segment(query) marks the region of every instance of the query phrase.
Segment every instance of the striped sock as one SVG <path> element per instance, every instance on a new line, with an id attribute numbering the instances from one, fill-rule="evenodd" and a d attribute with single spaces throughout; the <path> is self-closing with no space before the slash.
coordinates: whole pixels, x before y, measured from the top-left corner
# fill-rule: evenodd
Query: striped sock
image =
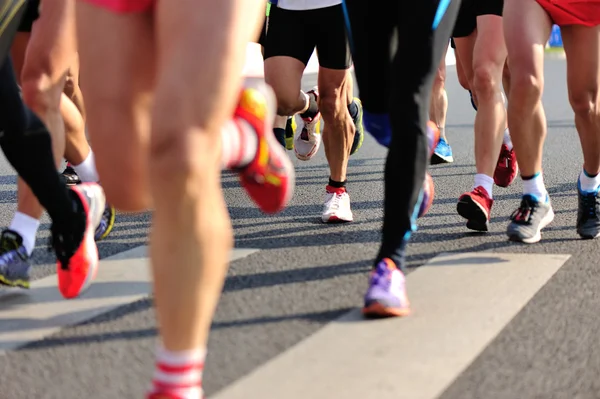
<path id="1" fill-rule="evenodd" d="M 256 133 L 250 124 L 241 118 L 234 118 L 225 124 L 221 131 L 222 143 L 222 166 L 224 169 L 239 168 L 243 168 L 252 162 L 256 156 L 258 144 L 258 138 Z"/>
<path id="2" fill-rule="evenodd" d="M 202 381 L 202 377 L 205 355 L 205 350 L 194 350 L 177 352 L 173 352 L 160 348 L 157 353 L 157 360 L 153 383 L 152 394 L 163 394 L 174 395 L 182 399 L 203 399 Z"/>

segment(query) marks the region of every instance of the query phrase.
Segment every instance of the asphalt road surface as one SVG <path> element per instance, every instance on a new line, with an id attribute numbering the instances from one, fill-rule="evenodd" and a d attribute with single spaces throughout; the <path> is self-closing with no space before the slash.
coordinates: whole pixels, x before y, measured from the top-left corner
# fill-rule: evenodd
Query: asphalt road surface
<path id="1" fill-rule="evenodd" d="M 408 285 L 415 315 L 402 320 L 362 321 L 357 314 L 366 287 L 368 270 L 378 248 L 382 215 L 382 173 L 386 152 L 369 137 L 350 163 L 348 180 L 355 220 L 352 224 L 328 226 L 319 221 L 328 171 L 323 150 L 309 163 L 293 159 L 297 173 L 297 190 L 289 209 L 274 217 L 264 216 L 252 205 L 232 174 L 223 174 L 223 185 L 235 229 L 236 251 L 213 326 L 205 375 L 205 389 L 209 398 L 314 399 L 362 399 L 366 398 L 447 399 L 590 399 L 600 397 L 600 274 L 599 241 L 580 241 L 575 231 L 576 181 L 583 160 L 567 97 L 565 60 L 547 59 L 545 103 L 548 120 L 548 136 L 545 149 L 545 179 L 557 216 L 539 244 L 528 246 L 508 242 L 505 233 L 508 217 L 519 204 L 520 182 L 507 189 L 495 188 L 491 231 L 487 234 L 471 234 L 455 211 L 458 196 L 472 187 L 474 171 L 473 142 L 473 114 L 468 95 L 458 84 L 454 66 L 448 68 L 447 89 L 450 103 L 446 130 L 454 152 L 455 163 L 431 168 L 437 191 L 430 213 L 422 219 L 408 249 Z M 152 373 L 156 328 L 149 292 L 145 250 L 150 219 L 148 215 L 119 215 L 114 232 L 98 246 L 103 260 L 97 283 L 80 299 L 66 302 L 56 294 L 52 254 L 47 252 L 48 219 L 44 218 L 34 254 L 34 287 L 29 291 L 0 290 L 0 399 L 82 399 L 142 398 Z M 7 226 L 16 207 L 15 175 L 3 158 L 0 163 L 0 225 Z M 306 89 L 315 84 L 316 75 L 307 75 L 302 83 Z"/>

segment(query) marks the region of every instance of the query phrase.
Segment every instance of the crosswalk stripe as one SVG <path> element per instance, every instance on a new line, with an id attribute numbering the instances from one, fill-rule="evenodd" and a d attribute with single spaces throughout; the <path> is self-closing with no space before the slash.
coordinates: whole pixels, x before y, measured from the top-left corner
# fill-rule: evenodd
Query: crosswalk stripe
<path id="1" fill-rule="evenodd" d="M 251 397 L 267 399 L 297 399 L 366 398 L 389 399 L 435 399 L 467 367 L 568 259 L 570 255 L 524 254 L 507 254 L 480 252 L 437 256 L 427 264 L 408 275 L 407 282 L 414 314 L 407 318 L 375 321 L 363 321 L 359 310 L 352 311 L 326 326 L 315 334 L 215 395 L 212 399 L 239 399 Z"/>
<path id="2" fill-rule="evenodd" d="M 30 290 L 26 291 L 5 290 L 0 295 L 0 353 L 15 349 L 28 343 L 40 340 L 59 331 L 64 327 L 80 323 L 124 305 L 140 300 L 148 296 L 151 290 L 146 246 L 141 246 L 103 259 L 100 263 L 97 277 L 90 289 L 77 299 L 67 301 L 61 297 L 56 287 L 56 275 L 50 276 L 34 281 Z M 236 249 L 231 252 L 230 259 L 233 261 L 247 256 L 258 251 L 257 249 Z"/>

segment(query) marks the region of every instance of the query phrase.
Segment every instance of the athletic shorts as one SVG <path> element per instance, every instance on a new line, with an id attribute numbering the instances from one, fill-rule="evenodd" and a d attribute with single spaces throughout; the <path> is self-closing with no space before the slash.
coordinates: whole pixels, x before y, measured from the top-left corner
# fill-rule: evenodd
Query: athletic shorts
<path id="1" fill-rule="evenodd" d="M 265 16 L 263 23 L 263 27 L 262 27 L 260 35 L 258 39 L 257 43 L 264 47 L 265 46 L 267 31 L 267 25 L 268 17 Z"/>
<path id="2" fill-rule="evenodd" d="M 600 0 L 536 0 L 540 4 L 549 15 L 555 25 L 559 26 L 578 25 L 592 27 L 600 25 Z"/>
<path id="3" fill-rule="evenodd" d="M 40 0 L 30 0 L 27 4 L 27 8 L 26 8 L 22 19 L 17 32 L 31 32 L 32 26 L 35 21 L 39 18 L 39 14 Z"/>
<path id="4" fill-rule="evenodd" d="M 502 16 L 504 0 L 462 0 L 452 37 L 459 38 L 468 36 L 475 31 L 477 24 L 477 17 L 484 15 L 493 15 Z"/>
<path id="5" fill-rule="evenodd" d="M 117 13 L 132 13 L 149 11 L 153 9 L 157 0 L 81 0 L 83 1 L 108 10 Z"/>
<path id="6" fill-rule="evenodd" d="M 352 62 L 345 26 L 343 10 L 341 5 L 309 10 L 287 10 L 271 5 L 268 30 L 265 46 L 265 59 L 276 56 L 286 56 L 294 58 L 307 65 L 316 47 L 320 66 L 328 69 L 343 70 L 347 69 L 351 66 Z"/>

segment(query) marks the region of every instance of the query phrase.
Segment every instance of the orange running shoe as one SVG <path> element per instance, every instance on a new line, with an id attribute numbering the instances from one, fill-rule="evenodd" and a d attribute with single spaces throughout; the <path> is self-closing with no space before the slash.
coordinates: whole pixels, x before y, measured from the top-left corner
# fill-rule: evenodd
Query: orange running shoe
<path id="1" fill-rule="evenodd" d="M 241 184 L 258 207 L 265 213 L 276 213 L 284 209 L 292 197 L 295 184 L 295 173 L 294 168 L 284 149 L 273 134 L 272 124 L 275 116 L 276 99 L 271 88 L 260 80 L 251 86 L 245 87 L 242 91 L 238 105 L 234 116 L 242 119 L 251 125 L 256 133 L 258 139 L 257 152 L 253 161 L 246 167 L 240 171 Z"/>
<path id="2" fill-rule="evenodd" d="M 74 253 L 68 249 L 65 239 L 53 234 L 53 245 L 57 255 L 57 264 L 58 286 L 60 293 L 67 299 L 75 298 L 86 290 L 96 276 L 99 260 L 98 250 L 95 241 L 95 231 L 101 220 L 105 208 L 106 200 L 104 192 L 100 185 L 93 183 L 84 183 L 70 188 L 79 198 L 86 217 L 84 236 Z"/>

